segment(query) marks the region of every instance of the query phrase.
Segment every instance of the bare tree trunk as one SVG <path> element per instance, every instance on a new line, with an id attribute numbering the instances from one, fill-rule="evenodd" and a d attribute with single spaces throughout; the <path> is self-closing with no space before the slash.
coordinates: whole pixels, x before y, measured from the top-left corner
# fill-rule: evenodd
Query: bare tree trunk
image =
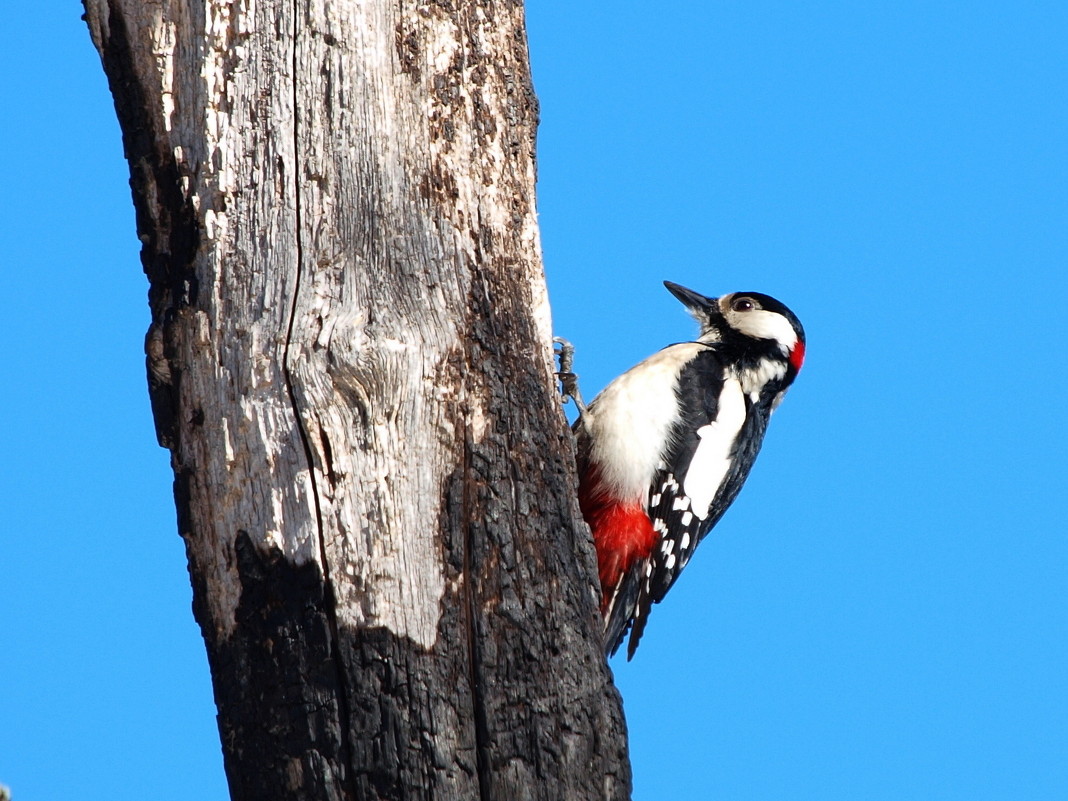
<path id="1" fill-rule="evenodd" d="M 89 25 L 112 88 L 128 156 L 153 320 L 146 340 L 150 389 L 160 442 L 172 450 L 179 528 L 187 545 L 196 612 L 210 657 L 227 773 L 233 799 L 621 799 L 629 796 L 629 771 L 620 702 L 600 653 L 592 549 L 575 504 L 571 441 L 552 386 L 549 321 L 534 209 L 536 103 L 531 90 L 521 2 L 485 0 L 295 0 L 85 0 Z"/>

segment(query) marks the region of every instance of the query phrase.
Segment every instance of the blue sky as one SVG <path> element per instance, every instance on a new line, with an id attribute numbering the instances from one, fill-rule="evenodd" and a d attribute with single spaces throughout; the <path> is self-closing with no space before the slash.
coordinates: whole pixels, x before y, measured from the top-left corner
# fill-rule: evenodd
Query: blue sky
<path id="1" fill-rule="evenodd" d="M 529 0 L 528 13 L 536 86 L 542 106 L 539 206 L 555 329 L 575 342 L 586 395 L 664 344 L 691 336 L 693 324 L 660 283 L 667 278 L 708 294 L 750 289 L 774 294 L 798 312 L 809 334 L 808 362 L 775 421 L 749 484 L 652 619 L 634 662 L 613 661 L 630 727 L 636 801 L 727 799 L 1043 799 L 1068 797 L 1068 440 L 1063 429 L 1068 373 L 1063 350 L 1068 284 L 1068 9 L 1059 2 L 681 2 L 600 4 Z M 16 800 L 226 798 L 205 653 L 192 617 L 183 549 L 175 530 L 167 454 L 155 445 L 144 380 L 142 342 L 148 315 L 118 130 L 101 70 L 75 3 L 50 2 L 13 14 L 0 60 L 5 190 L 0 196 L 0 281 L 6 302 L 0 332 L 7 343 L 0 442 L 0 782 L 12 786 Z"/>

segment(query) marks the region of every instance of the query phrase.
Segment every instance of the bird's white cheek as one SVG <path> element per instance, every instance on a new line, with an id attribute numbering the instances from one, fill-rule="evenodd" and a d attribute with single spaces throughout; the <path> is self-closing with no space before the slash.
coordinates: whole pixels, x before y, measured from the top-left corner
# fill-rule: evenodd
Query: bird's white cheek
<path id="1" fill-rule="evenodd" d="M 745 335 L 760 339 L 774 340 L 783 346 L 788 354 L 798 342 L 797 334 L 790 322 L 780 314 L 763 310 L 756 310 L 744 313 L 735 313 L 731 315 L 731 326 Z"/>

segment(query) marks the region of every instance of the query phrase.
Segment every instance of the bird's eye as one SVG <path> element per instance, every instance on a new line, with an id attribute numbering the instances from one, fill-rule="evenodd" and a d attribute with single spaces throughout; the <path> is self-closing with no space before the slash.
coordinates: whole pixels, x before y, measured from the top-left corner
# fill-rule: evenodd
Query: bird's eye
<path id="1" fill-rule="evenodd" d="M 732 310 L 738 312 L 744 312 L 752 310 L 757 307 L 752 299 L 745 297 L 739 298 L 732 301 L 731 306 Z"/>

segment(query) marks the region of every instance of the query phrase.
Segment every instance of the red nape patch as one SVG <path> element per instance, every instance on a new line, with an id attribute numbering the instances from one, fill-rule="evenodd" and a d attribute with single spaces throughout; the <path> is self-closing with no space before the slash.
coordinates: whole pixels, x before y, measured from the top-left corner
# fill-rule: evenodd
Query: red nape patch
<path id="1" fill-rule="evenodd" d="M 795 370 L 800 371 L 805 357 L 805 343 L 800 341 L 796 343 L 796 344 L 790 354 L 789 359 L 790 363 L 794 366 Z"/>
<path id="2" fill-rule="evenodd" d="M 657 535 L 647 514 L 640 503 L 622 503 L 601 494 L 598 471 L 593 467 L 581 476 L 579 491 L 580 506 L 585 520 L 591 529 L 597 553 L 599 577 L 602 591 L 602 614 L 620 580 L 632 567 L 636 561 L 646 558 L 651 552 L 657 540 Z"/>

